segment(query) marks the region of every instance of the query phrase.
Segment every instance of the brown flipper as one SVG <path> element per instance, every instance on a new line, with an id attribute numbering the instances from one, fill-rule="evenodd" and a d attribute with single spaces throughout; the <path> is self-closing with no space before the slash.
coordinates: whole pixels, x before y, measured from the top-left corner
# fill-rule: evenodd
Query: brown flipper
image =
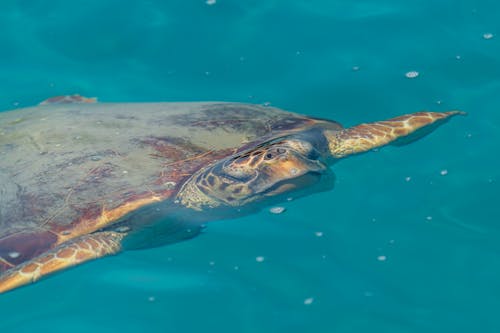
<path id="1" fill-rule="evenodd" d="M 61 104 L 80 103 L 97 103 L 97 98 L 94 97 L 90 98 L 82 96 L 78 94 L 73 95 L 57 96 L 49 98 L 39 103 L 39 105 L 54 104 Z"/>
<path id="2" fill-rule="evenodd" d="M 401 138 L 409 135 L 432 124 L 438 124 L 452 116 L 465 113 L 458 111 L 450 111 L 448 112 L 420 112 L 401 116 L 384 121 L 380 121 L 366 124 L 362 124 L 339 131 L 326 131 L 325 134 L 329 143 L 329 150 L 334 158 L 341 158 L 350 155 L 364 152 L 390 143 Z"/>
<path id="3" fill-rule="evenodd" d="M 85 262 L 94 259 L 117 253 L 121 250 L 121 241 L 125 236 L 125 234 L 113 232 L 100 232 L 92 234 L 86 235 L 64 243 L 24 263 L 14 267 L 0 275 L 0 294 L 16 288 L 36 281 L 50 274 Z"/>

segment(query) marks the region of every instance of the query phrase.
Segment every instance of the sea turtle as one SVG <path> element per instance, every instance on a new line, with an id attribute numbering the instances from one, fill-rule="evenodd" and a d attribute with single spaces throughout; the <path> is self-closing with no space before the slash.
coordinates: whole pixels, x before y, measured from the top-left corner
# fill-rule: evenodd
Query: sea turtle
<path id="1" fill-rule="evenodd" d="M 344 129 L 338 122 L 290 113 L 273 107 L 236 103 L 210 102 L 182 103 L 97 103 L 95 99 L 75 95 L 51 98 L 37 106 L 0 113 L 0 293 L 35 281 L 51 273 L 94 259 L 117 253 L 123 250 L 157 246 L 191 238 L 198 234 L 206 222 L 248 214 L 262 207 L 285 199 L 331 188 L 333 177 L 328 165 L 341 158 L 373 149 L 410 135 L 426 132 L 459 112 L 420 112 L 382 121 L 364 124 Z"/>

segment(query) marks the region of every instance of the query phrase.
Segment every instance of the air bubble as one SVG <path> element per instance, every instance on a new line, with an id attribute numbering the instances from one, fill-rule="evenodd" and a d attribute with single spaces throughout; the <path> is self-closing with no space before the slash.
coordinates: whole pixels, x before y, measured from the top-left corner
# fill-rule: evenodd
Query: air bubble
<path id="1" fill-rule="evenodd" d="M 264 261 L 266 259 L 262 256 L 257 256 L 255 259 L 256 261 L 260 263 Z"/>
<path id="2" fill-rule="evenodd" d="M 491 33 L 484 33 L 483 35 L 483 39 L 488 40 L 493 38 L 495 36 Z"/>
<path id="3" fill-rule="evenodd" d="M 377 257 L 377 260 L 380 261 L 386 261 L 387 259 L 388 258 L 384 255 L 381 255 Z"/>
<path id="4" fill-rule="evenodd" d="M 14 252 L 9 252 L 8 255 L 10 258 L 14 259 L 19 257 L 20 255 L 20 253 L 18 252 L 12 251 Z"/>
<path id="5" fill-rule="evenodd" d="M 448 170 L 444 169 L 440 171 L 440 175 L 444 176 L 448 174 Z"/>
<path id="6" fill-rule="evenodd" d="M 270 213 L 275 214 L 280 214 L 284 212 L 286 210 L 285 207 L 277 206 L 278 207 L 273 207 L 269 209 Z"/>
<path id="7" fill-rule="evenodd" d="M 205 4 L 206 3 L 208 5 L 212 5 L 216 4 L 216 0 L 206 0 Z"/>
<path id="8" fill-rule="evenodd" d="M 420 75 L 419 72 L 415 71 L 410 71 L 406 73 L 405 76 L 410 79 L 416 78 Z"/>
<path id="9" fill-rule="evenodd" d="M 130 227 L 126 226 L 119 226 L 121 227 L 117 227 L 115 230 L 116 232 L 123 233 L 130 231 Z"/>
<path id="10" fill-rule="evenodd" d="M 319 232 L 315 232 L 315 236 L 318 237 L 322 237 L 324 235 L 323 232 L 317 231 Z"/>
<path id="11" fill-rule="evenodd" d="M 310 297 L 311 298 L 306 298 L 304 301 L 304 305 L 310 305 L 314 302 L 314 298 Z"/>

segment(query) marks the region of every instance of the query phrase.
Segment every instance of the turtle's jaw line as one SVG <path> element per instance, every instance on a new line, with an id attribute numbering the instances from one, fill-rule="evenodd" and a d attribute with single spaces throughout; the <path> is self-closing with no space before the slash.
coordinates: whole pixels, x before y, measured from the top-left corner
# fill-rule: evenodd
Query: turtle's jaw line
<path id="1" fill-rule="evenodd" d="M 262 192 L 263 197 L 273 197 L 279 195 L 297 190 L 306 188 L 311 186 L 319 182 L 323 175 L 323 172 L 314 171 L 310 171 L 300 176 L 290 179 L 283 180 L 278 182 Z"/>

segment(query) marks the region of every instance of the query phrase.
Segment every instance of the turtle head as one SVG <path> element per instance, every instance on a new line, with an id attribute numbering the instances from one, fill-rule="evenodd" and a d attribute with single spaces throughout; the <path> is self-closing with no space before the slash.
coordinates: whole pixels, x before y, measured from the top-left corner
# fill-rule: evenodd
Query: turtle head
<path id="1" fill-rule="evenodd" d="M 201 210 L 203 206 L 227 206 L 238 207 L 263 200 L 278 201 L 290 196 L 301 196 L 304 191 L 328 189 L 334 184 L 332 174 L 324 160 L 324 151 L 328 149 L 328 144 L 320 129 L 301 132 L 267 141 L 257 146 L 234 155 L 217 163 L 193 176 L 183 187 L 179 195 L 181 203 L 188 207 Z"/>

